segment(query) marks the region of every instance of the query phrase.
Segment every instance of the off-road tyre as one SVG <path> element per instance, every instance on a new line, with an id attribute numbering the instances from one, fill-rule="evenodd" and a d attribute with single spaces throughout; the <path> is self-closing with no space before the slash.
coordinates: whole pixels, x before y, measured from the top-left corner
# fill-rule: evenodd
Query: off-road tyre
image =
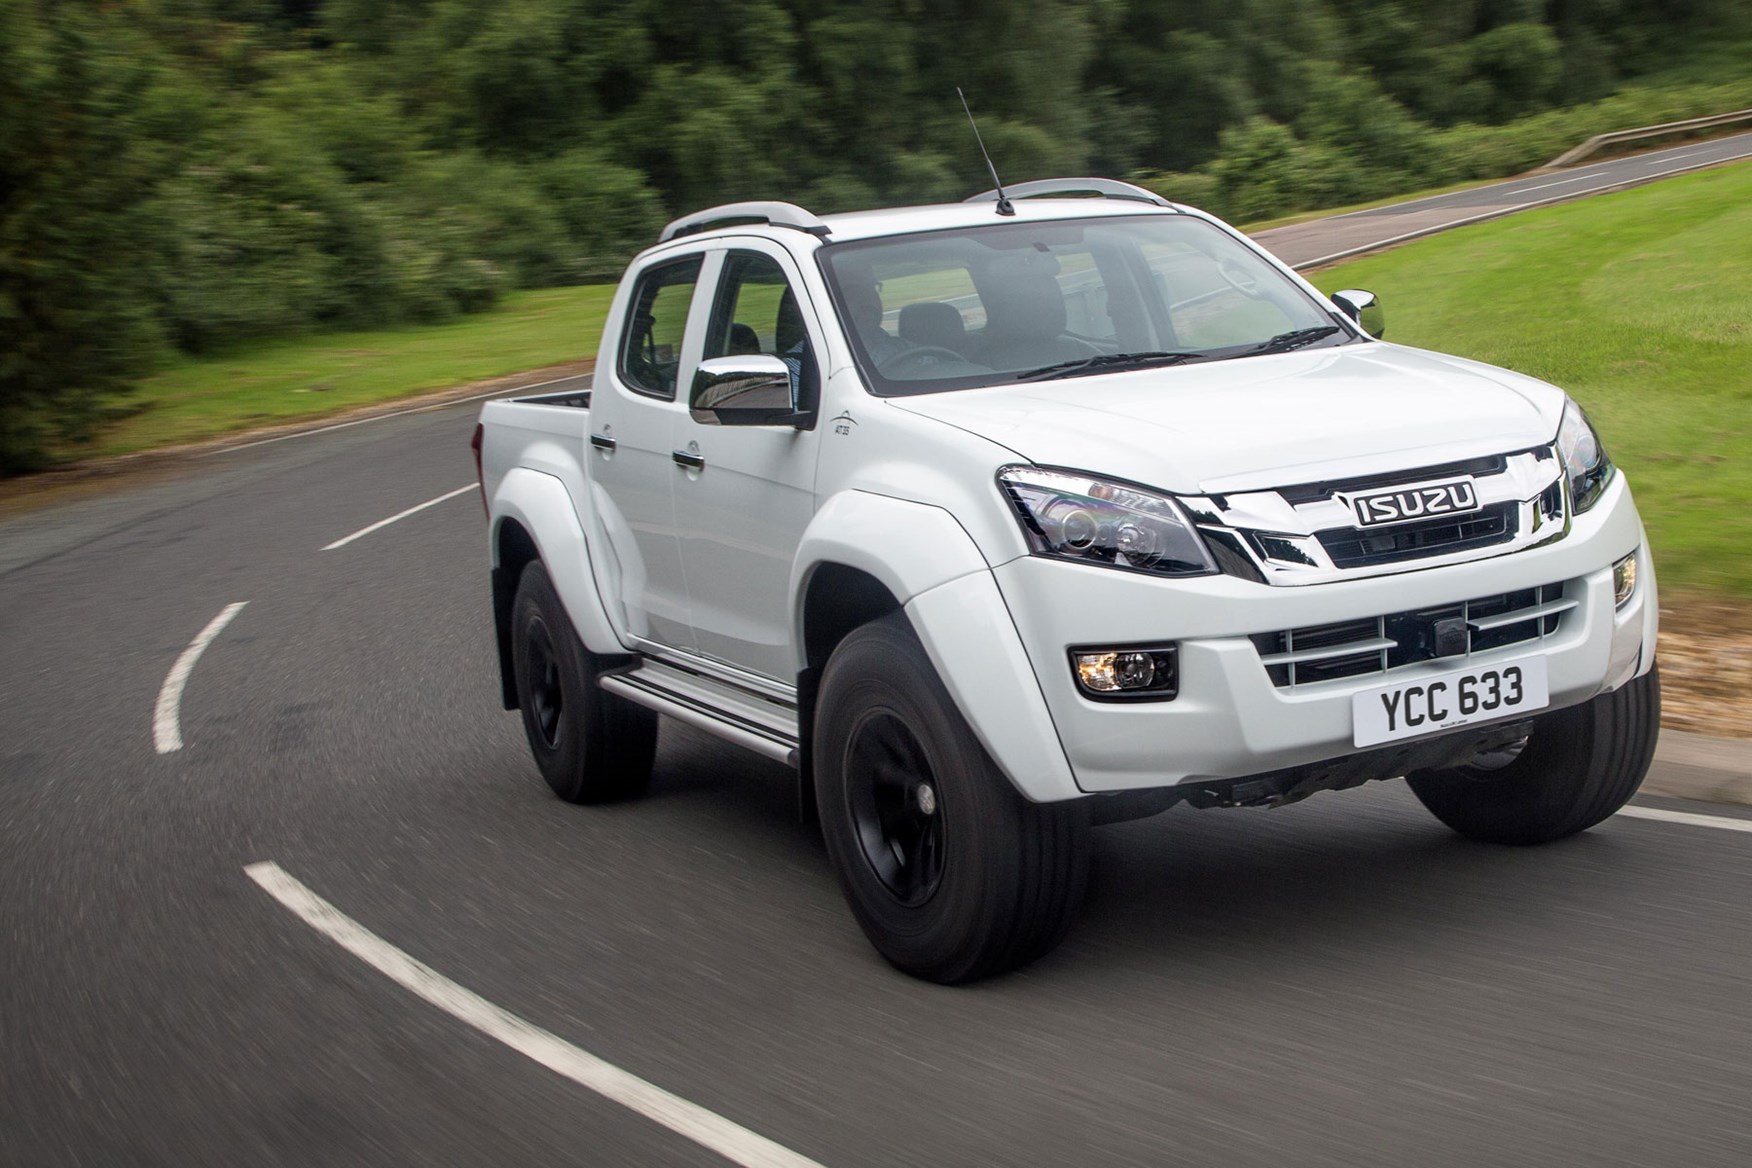
<path id="1" fill-rule="evenodd" d="M 813 739 L 814 783 L 826 847 L 854 916 L 881 956 L 906 973 L 941 984 L 971 981 L 1022 966 L 1058 945 L 1080 907 L 1087 880 L 1090 848 L 1088 813 L 1081 800 L 1036 804 L 1024 799 L 990 758 L 954 704 L 903 613 L 894 613 L 858 628 L 836 647 L 822 675 Z M 931 786 L 933 812 L 920 811 L 919 783 Z"/>
<path id="2" fill-rule="evenodd" d="M 650 781 L 656 746 L 657 714 L 598 687 L 599 662 L 583 647 L 542 563 L 533 560 L 522 572 L 511 611 L 512 660 L 518 702 L 526 735 L 539 770 L 556 795 L 571 803 L 595 803 L 630 798 L 642 793 Z"/>
<path id="3" fill-rule="evenodd" d="M 1481 841 L 1517 845 L 1543 844 L 1570 836 L 1598 824 L 1619 810 L 1636 792 L 1650 766 L 1659 730 L 1661 697 L 1658 667 L 1612 692 L 1538 718 L 1520 754 L 1499 769 L 1467 766 L 1408 774 L 1410 789 L 1440 821 L 1464 836 Z"/>

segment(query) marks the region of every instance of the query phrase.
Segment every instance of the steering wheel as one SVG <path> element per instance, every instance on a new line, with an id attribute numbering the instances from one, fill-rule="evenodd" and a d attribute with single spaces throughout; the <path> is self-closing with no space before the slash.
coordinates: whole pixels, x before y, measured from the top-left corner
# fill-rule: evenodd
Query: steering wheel
<path id="1" fill-rule="evenodd" d="M 1252 273 L 1232 261 L 1224 261 L 1218 265 L 1219 275 L 1233 288 L 1247 297 L 1255 299 L 1260 299 L 1258 280 Z"/>
<path id="2" fill-rule="evenodd" d="M 895 355 L 879 365 L 879 369 L 884 373 L 892 376 L 900 367 L 921 359 L 928 358 L 934 360 L 946 359 L 958 364 L 969 364 L 967 358 L 951 349 L 938 346 L 920 346 Z"/>

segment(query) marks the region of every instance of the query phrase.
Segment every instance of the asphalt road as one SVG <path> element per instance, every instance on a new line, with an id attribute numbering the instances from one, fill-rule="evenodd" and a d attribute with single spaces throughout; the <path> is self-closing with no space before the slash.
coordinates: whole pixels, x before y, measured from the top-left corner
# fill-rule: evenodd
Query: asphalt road
<path id="1" fill-rule="evenodd" d="M 1752 157 L 1752 131 L 1530 176 L 1517 179 L 1263 231 L 1255 234 L 1257 240 L 1293 267 L 1308 268 L 1469 222 L 1492 218 L 1537 206 L 1646 182 L 1725 162 Z"/>
<path id="2" fill-rule="evenodd" d="M 1752 1149 L 1752 1012 L 1744 980 L 1752 962 L 1752 834 L 1622 817 L 1570 842 L 1534 851 L 1468 845 L 1440 828 L 1397 783 L 1317 798 L 1285 811 L 1181 812 L 1101 830 L 1088 908 L 1062 949 L 1023 973 L 957 991 L 916 983 L 882 965 L 845 912 L 816 834 L 794 819 L 789 772 L 666 722 L 653 794 L 637 804 L 584 810 L 551 799 L 496 691 L 478 498 L 468 491 L 327 552 L 338 539 L 469 483 L 469 405 L 238 451 L 35 524 L 0 528 L 11 556 L 0 593 L 0 1165 L 677 1165 L 727 1162 L 685 1137 L 537 1063 L 416 996 L 288 911 L 244 871 L 271 862 L 380 940 L 431 967 L 415 984 L 460 987 L 582 1051 L 821 1165 L 1743 1165 Z M 189 670 L 176 721 L 182 749 L 159 754 L 153 714 L 173 665 L 216 615 L 246 601 Z"/>

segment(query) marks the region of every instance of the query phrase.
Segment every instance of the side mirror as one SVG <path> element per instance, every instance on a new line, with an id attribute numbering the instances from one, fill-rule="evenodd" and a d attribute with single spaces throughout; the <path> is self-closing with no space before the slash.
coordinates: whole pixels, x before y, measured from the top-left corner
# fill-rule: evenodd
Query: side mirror
<path id="1" fill-rule="evenodd" d="M 796 425 L 808 421 L 809 415 L 798 408 L 791 369 L 779 358 L 765 353 L 712 358 L 701 361 L 695 373 L 689 399 L 690 416 L 701 424 L 737 426 Z"/>
<path id="2" fill-rule="evenodd" d="M 1358 289 L 1348 289 L 1335 292 L 1331 295 L 1332 301 L 1370 336 L 1379 339 L 1383 337 L 1385 329 L 1383 309 L 1374 293 Z"/>

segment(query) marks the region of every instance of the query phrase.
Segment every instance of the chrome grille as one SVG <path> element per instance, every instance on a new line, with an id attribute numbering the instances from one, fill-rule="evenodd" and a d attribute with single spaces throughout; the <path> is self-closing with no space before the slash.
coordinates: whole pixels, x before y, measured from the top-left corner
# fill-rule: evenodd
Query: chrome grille
<path id="1" fill-rule="evenodd" d="M 1485 547 L 1511 539 L 1516 532 L 1516 503 L 1501 503 L 1467 516 L 1450 516 L 1374 529 L 1338 528 L 1319 531 L 1315 534 L 1336 567 L 1348 568 L 1405 561 L 1431 555 Z"/>
<path id="2" fill-rule="evenodd" d="M 1523 643 L 1540 641 L 1557 633 L 1565 612 L 1577 607 L 1578 601 L 1566 598 L 1563 584 L 1551 584 L 1452 603 L 1335 623 L 1256 634 L 1251 637 L 1275 686 L 1285 688 L 1378 674 L 1423 661 L 1439 659 L 1434 631 L 1438 621 L 1461 618 L 1466 634 L 1464 653 L 1448 655 L 1458 662 L 1471 655 Z"/>
<path id="3" fill-rule="evenodd" d="M 1270 487 L 1254 487 L 1178 497 L 1226 573 L 1275 585 L 1305 585 L 1391 574 L 1412 566 L 1441 566 L 1505 554 L 1563 538 L 1568 528 L 1561 464 L 1553 447 L 1538 447 L 1510 453 L 1428 465 L 1415 469 Z M 1470 480 L 1479 504 L 1476 510 L 1381 525 L 1360 525 L 1353 503 L 1357 495 L 1390 487 L 1411 489 L 1458 479 Z"/>

